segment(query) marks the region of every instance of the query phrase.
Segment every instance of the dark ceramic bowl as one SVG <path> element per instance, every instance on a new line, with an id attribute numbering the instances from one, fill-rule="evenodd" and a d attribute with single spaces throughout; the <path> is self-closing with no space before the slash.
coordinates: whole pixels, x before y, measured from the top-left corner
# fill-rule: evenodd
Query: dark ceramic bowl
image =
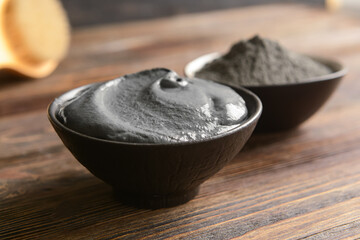
<path id="1" fill-rule="evenodd" d="M 296 127 L 311 117 L 327 101 L 338 85 L 341 79 L 348 71 L 339 63 L 328 59 L 316 57 L 310 57 L 315 60 L 322 63 L 334 71 L 329 74 L 307 80 L 301 83 L 286 84 L 278 85 L 256 86 L 243 86 L 256 94 L 261 99 L 263 106 L 263 112 L 255 131 L 258 132 L 271 132 L 291 129 Z M 185 68 L 185 76 L 192 77 L 206 64 L 221 56 L 220 53 L 211 53 L 202 56 L 188 63 Z M 231 86 L 235 88 L 239 86 Z"/>
<path id="2" fill-rule="evenodd" d="M 91 173 L 113 187 L 118 198 L 128 204 L 148 208 L 157 208 L 175 206 L 186 202 L 194 198 L 198 191 L 199 185 L 217 172 L 239 152 L 252 133 L 260 116 L 262 109 L 261 101 L 251 92 L 242 88 L 235 89 L 245 99 L 248 110 L 248 118 L 240 125 L 224 134 L 218 135 L 203 141 L 164 144 L 134 143 L 104 140 L 81 134 L 66 127 L 56 118 L 56 114 L 66 100 L 73 98 L 76 93 L 92 85 L 88 85 L 67 92 L 52 102 L 48 109 L 48 117 L 52 125 L 64 144 L 81 164 L 85 166 Z"/>

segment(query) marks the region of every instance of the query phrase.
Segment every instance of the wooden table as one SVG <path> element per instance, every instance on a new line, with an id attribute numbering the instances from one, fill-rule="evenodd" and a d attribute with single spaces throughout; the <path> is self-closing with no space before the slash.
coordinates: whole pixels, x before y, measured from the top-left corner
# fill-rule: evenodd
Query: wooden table
<path id="1" fill-rule="evenodd" d="M 14 238 L 25 239 L 165 239 L 228 239 L 236 237 L 243 239 L 360 239 L 360 20 L 344 14 L 332 14 L 320 9 L 296 5 L 269 5 L 174 17 L 156 20 L 75 30 L 69 56 L 49 78 L 33 80 L 2 78 L 0 82 L 0 239 Z M 60 141 L 47 120 L 46 107 L 52 99 L 67 90 L 78 86 L 153 67 L 168 67 L 181 73 L 185 64 L 197 56 L 214 51 L 224 51 L 235 41 L 257 34 L 279 40 L 288 48 L 301 52 L 339 59 L 351 70 L 329 102 L 318 113 L 296 130 L 286 132 L 253 136 L 244 149 L 230 164 L 202 185 L 199 195 L 189 203 L 173 208 L 154 210 L 138 209 L 124 205 L 114 200 L 111 188 L 93 176 L 75 160 Z"/>

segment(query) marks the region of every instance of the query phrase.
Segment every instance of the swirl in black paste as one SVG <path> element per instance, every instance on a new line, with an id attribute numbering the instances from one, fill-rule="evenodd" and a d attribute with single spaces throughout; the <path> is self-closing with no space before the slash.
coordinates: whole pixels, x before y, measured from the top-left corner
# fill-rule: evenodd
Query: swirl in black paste
<path id="1" fill-rule="evenodd" d="M 243 98 L 230 88 L 213 82 L 200 79 L 181 78 L 174 71 L 158 68 L 128 75 L 107 82 L 94 84 L 79 93 L 73 98 L 65 102 L 57 114 L 57 118 L 70 129 L 93 137 L 124 142 L 163 143 L 196 141 L 208 138 L 225 132 L 239 125 L 247 117 L 247 110 Z"/>

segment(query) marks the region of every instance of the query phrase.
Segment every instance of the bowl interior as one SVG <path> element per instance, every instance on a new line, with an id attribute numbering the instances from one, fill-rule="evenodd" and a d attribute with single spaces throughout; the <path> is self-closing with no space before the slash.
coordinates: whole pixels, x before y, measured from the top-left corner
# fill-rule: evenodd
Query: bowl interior
<path id="1" fill-rule="evenodd" d="M 231 85 L 230 87 L 243 97 L 246 102 L 246 106 L 248 110 L 248 116 L 242 123 L 235 127 L 221 134 L 210 137 L 204 140 L 196 141 L 183 142 L 159 143 L 138 143 L 124 142 L 102 139 L 83 134 L 75 131 L 69 128 L 60 122 L 57 117 L 57 114 L 64 104 L 66 102 L 77 96 L 78 93 L 85 90 L 91 86 L 97 83 L 93 83 L 80 87 L 76 88 L 65 93 L 56 99 L 49 105 L 48 110 L 48 117 L 51 122 L 57 126 L 75 134 L 88 138 L 99 141 L 119 144 L 132 145 L 183 145 L 190 144 L 198 142 L 208 141 L 219 138 L 223 136 L 228 135 L 240 130 L 240 129 L 245 128 L 260 117 L 262 110 L 262 104 L 259 98 L 255 94 L 248 90 L 244 88 L 233 88 Z"/>
<path id="2" fill-rule="evenodd" d="M 311 58 L 327 66 L 332 69 L 332 73 L 307 79 L 300 83 L 281 84 L 271 85 L 260 85 L 262 86 L 254 85 L 244 85 L 241 87 L 252 88 L 272 88 L 280 86 L 298 85 L 302 84 L 306 84 L 311 82 L 318 81 L 329 80 L 337 78 L 342 77 L 347 73 L 347 69 L 343 65 L 336 61 L 316 56 L 308 56 Z M 187 64 L 184 69 L 185 76 L 192 78 L 195 77 L 196 72 L 203 68 L 206 64 L 211 62 L 220 57 L 221 57 L 221 53 L 217 52 L 206 54 L 195 59 Z M 235 87 L 240 87 L 238 86 L 232 86 Z"/>

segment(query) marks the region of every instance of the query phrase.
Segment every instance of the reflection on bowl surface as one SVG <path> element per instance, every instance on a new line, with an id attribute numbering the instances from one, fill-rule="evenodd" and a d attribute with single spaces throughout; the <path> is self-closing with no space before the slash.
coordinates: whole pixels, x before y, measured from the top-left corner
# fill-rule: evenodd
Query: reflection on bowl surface
<path id="1" fill-rule="evenodd" d="M 347 71 L 342 65 L 334 61 L 318 57 L 311 57 L 315 60 L 329 67 L 333 72 L 329 74 L 313 78 L 300 83 L 283 84 L 279 85 L 253 86 L 242 86 L 253 92 L 261 99 L 264 109 L 261 117 L 255 131 L 258 132 L 266 132 L 286 130 L 295 128 L 308 119 L 324 105 L 336 88 L 340 81 Z M 219 53 L 212 53 L 202 56 L 188 63 L 185 68 L 185 75 L 189 77 L 194 77 L 196 73 L 206 64 L 221 56 Z M 235 88 L 240 86 L 231 86 Z"/>
<path id="2" fill-rule="evenodd" d="M 261 114 L 262 108 L 260 100 L 251 92 L 242 88 L 233 89 L 245 99 L 248 112 L 247 118 L 238 126 L 222 134 L 214 136 L 204 140 L 198 141 L 167 143 L 134 143 L 106 140 L 88 136 L 74 131 L 62 124 L 56 116 L 63 104 L 81 91 L 87 88 L 92 84 L 69 91 L 51 103 L 48 109 L 48 117 L 52 125 L 64 144 L 81 164 L 97 177 L 109 184 L 114 188 L 116 194 L 120 200 L 128 204 L 140 207 L 153 208 L 169 207 L 184 203 L 194 198 L 198 191 L 200 184 L 217 172 L 240 151 L 252 133 Z"/>

